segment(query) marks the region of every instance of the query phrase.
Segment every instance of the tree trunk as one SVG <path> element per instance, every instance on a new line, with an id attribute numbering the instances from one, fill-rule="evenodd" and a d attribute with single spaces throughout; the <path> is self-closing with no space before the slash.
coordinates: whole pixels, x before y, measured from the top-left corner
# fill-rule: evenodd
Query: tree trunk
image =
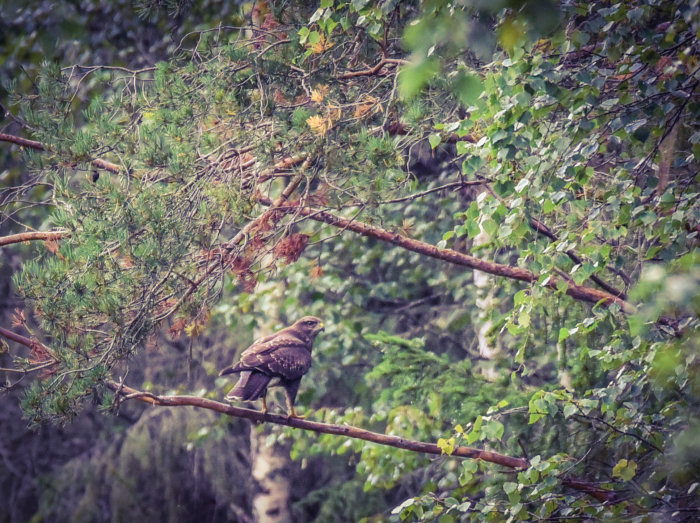
<path id="1" fill-rule="evenodd" d="M 278 443 L 268 445 L 269 428 L 261 431 L 255 425 L 251 425 L 250 435 L 252 464 L 252 476 L 256 483 L 257 491 L 254 495 L 252 502 L 255 521 L 269 523 L 280 523 L 292 521 L 290 504 L 291 490 L 291 485 L 288 472 L 291 462 L 288 450 Z"/>
<path id="2" fill-rule="evenodd" d="M 294 465 L 289 456 L 288 448 L 278 443 L 268 444 L 268 437 L 275 428 L 267 425 L 261 428 L 253 424 L 250 431 L 252 475 L 256 485 L 252 501 L 255 522 L 276 523 L 292 522 L 292 517 L 290 504 L 291 494 L 291 469 Z M 268 326 L 278 318 L 279 311 L 268 304 L 264 311 L 267 324 L 258 328 L 255 333 L 256 338 L 271 334 L 273 330 Z M 269 408 L 272 412 L 276 409 L 273 399 L 274 395 L 273 390 L 268 391 Z M 279 302 L 283 299 L 283 290 L 279 284 L 274 284 L 279 295 Z"/>
<path id="3" fill-rule="evenodd" d="M 500 346 L 493 344 L 489 333 L 493 325 L 492 321 L 487 318 L 490 311 L 495 301 L 493 285 L 493 277 L 487 273 L 481 271 L 475 270 L 473 276 L 474 284 L 477 289 L 477 296 L 475 302 L 479 311 L 474 326 L 477 337 L 480 355 L 487 360 L 492 360 L 500 354 L 501 350 Z M 480 232 L 474 239 L 474 247 L 480 246 L 490 241 L 490 236 L 479 223 Z M 498 374 L 494 369 L 494 365 L 490 362 L 486 362 L 482 369 L 483 375 L 488 379 L 494 380 L 498 378 Z"/>

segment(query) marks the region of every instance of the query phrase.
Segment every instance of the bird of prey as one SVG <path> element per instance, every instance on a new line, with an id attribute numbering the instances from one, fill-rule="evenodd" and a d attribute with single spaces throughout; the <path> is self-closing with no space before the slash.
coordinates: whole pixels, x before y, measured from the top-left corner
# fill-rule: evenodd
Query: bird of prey
<path id="1" fill-rule="evenodd" d="M 312 344 L 317 334 L 324 329 L 322 321 L 314 316 L 305 316 L 292 325 L 273 334 L 257 340 L 241 354 L 240 361 L 222 370 L 220 376 L 235 373 L 240 373 L 239 381 L 227 395 L 226 400 L 254 401 L 261 398 L 263 403 L 263 413 L 267 412 L 266 394 L 268 387 L 280 386 L 284 388 L 287 402 L 287 410 L 289 417 L 298 417 L 294 409 L 294 403 L 302 377 L 310 369 Z"/>

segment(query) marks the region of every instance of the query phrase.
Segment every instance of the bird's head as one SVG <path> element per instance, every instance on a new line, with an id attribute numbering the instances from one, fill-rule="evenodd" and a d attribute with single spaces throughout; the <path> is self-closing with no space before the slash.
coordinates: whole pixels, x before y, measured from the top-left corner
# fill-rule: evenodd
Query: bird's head
<path id="1" fill-rule="evenodd" d="M 323 323 L 319 318 L 311 316 L 306 316 L 298 320 L 293 326 L 298 329 L 304 333 L 311 338 L 312 338 L 321 331 L 323 331 L 324 327 Z"/>

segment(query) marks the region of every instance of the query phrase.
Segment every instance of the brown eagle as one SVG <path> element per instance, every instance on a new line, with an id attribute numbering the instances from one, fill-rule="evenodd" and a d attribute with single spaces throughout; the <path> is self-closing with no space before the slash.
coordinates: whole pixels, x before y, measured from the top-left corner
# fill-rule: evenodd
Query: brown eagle
<path id="1" fill-rule="evenodd" d="M 322 321 L 314 316 L 305 316 L 292 325 L 273 334 L 257 340 L 241 354 L 240 361 L 221 371 L 220 376 L 235 373 L 240 373 L 239 381 L 227 395 L 225 400 L 253 401 L 262 398 L 263 412 L 267 412 L 266 394 L 268 387 L 279 386 L 283 387 L 286 395 L 288 413 L 289 417 L 298 417 L 294 409 L 294 403 L 302 377 L 311 367 L 311 352 L 314 339 L 319 332 L 324 329 Z"/>

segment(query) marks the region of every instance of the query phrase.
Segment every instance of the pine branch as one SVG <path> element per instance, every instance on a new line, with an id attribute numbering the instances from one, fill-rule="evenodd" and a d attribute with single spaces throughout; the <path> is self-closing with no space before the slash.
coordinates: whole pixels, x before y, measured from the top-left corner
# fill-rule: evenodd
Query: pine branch
<path id="1" fill-rule="evenodd" d="M 35 232 L 27 232 L 15 234 L 3 237 L 0 237 L 0 247 L 11 244 L 34 240 L 59 240 L 70 236 L 70 233 L 62 231 L 39 231 Z"/>

